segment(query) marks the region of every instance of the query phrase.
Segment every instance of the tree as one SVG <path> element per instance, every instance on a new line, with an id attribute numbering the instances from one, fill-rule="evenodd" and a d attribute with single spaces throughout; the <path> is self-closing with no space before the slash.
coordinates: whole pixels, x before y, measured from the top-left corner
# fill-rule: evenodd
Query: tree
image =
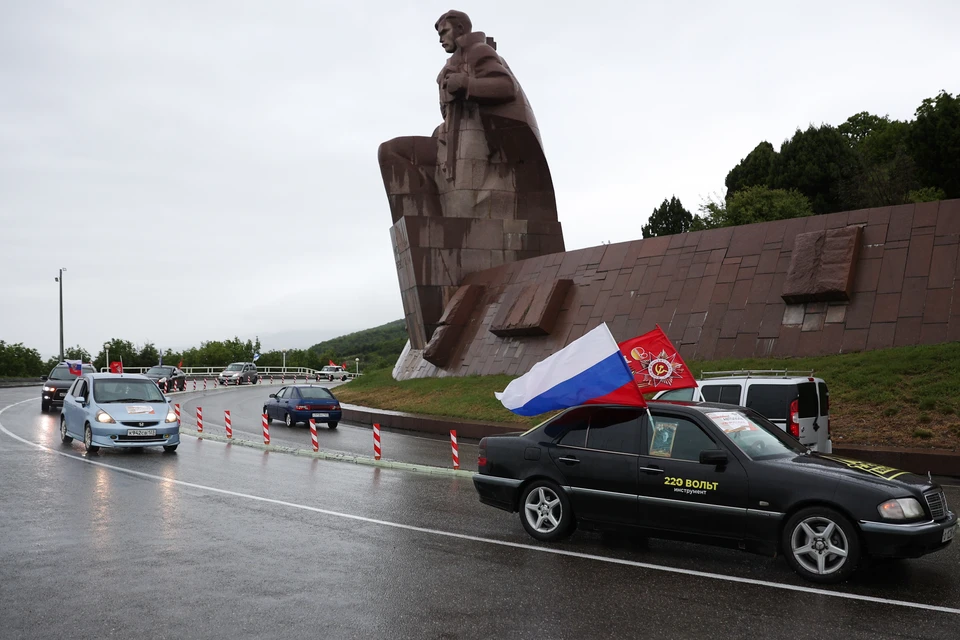
<path id="1" fill-rule="evenodd" d="M 0 339 L 0 377 L 36 377 L 49 372 L 56 365 L 56 361 L 48 368 L 42 360 L 39 353 L 34 349 L 26 347 L 21 343 L 8 344 Z"/>
<path id="2" fill-rule="evenodd" d="M 682 233 L 688 231 L 692 220 L 692 214 L 683 207 L 679 199 L 674 196 L 669 201 L 665 199 L 660 206 L 654 210 L 649 219 L 647 224 L 642 226 L 642 237 L 645 238 Z"/>
<path id="3" fill-rule="evenodd" d="M 890 120 L 887 116 L 880 117 L 862 111 L 852 117 L 838 127 L 838 131 L 847 139 L 853 153 L 851 170 L 841 184 L 841 194 L 845 207 L 853 209 L 903 204 L 908 201 L 908 193 L 919 188 L 915 163 L 908 150 L 910 123 Z"/>
<path id="4" fill-rule="evenodd" d="M 772 165 L 769 186 L 773 189 L 796 190 L 808 198 L 814 213 L 818 214 L 835 212 L 845 209 L 841 194 L 841 184 L 851 173 L 855 164 L 854 152 L 847 138 L 834 127 L 824 124 L 818 128 L 811 125 L 806 131 L 797 130 L 791 139 L 784 142 Z"/>
<path id="5" fill-rule="evenodd" d="M 948 199 L 960 197 L 960 96 L 956 97 L 942 90 L 936 97 L 925 99 L 916 111 L 916 118 L 910 129 L 909 140 L 910 152 L 917 164 L 920 182 L 925 186 L 942 189 Z"/>
<path id="6" fill-rule="evenodd" d="M 762 185 L 745 188 L 735 193 L 723 203 L 709 201 L 700 206 L 700 210 L 703 215 L 696 218 L 691 226 L 693 230 L 750 224 L 812 215 L 813 211 L 809 201 L 804 195 L 795 190 L 771 189 Z"/>
<path id="7" fill-rule="evenodd" d="M 65 359 L 74 360 L 78 360 L 84 363 L 88 363 L 92 362 L 92 358 L 89 352 L 79 346 L 76 346 L 65 349 L 64 355 Z"/>
<path id="8" fill-rule="evenodd" d="M 763 141 L 727 174 L 725 181 L 728 198 L 734 193 L 747 187 L 761 185 L 769 185 L 770 175 L 777 153 L 769 142 Z"/>

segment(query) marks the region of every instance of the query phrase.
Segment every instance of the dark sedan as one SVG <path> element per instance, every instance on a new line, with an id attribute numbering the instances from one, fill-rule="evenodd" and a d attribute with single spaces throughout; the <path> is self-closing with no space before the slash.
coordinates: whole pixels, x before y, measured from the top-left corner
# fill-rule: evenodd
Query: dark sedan
<path id="1" fill-rule="evenodd" d="M 292 427 L 299 423 L 306 423 L 312 418 L 318 423 L 326 423 L 330 429 L 336 429 L 342 416 L 342 410 L 339 402 L 327 388 L 315 385 L 291 385 L 281 388 L 276 394 L 270 394 L 269 399 L 263 407 L 263 412 L 271 422 L 274 419 L 283 420 L 287 427 Z"/>
<path id="2" fill-rule="evenodd" d="M 149 368 L 143 375 L 157 383 L 158 387 L 165 392 L 182 391 L 186 390 L 186 376 L 184 372 L 176 366 L 163 365 L 159 365 Z"/>
<path id="3" fill-rule="evenodd" d="M 884 466 L 813 452 L 751 409 L 716 404 L 650 402 L 652 426 L 644 409 L 604 405 L 574 407 L 519 436 L 486 437 L 479 444 L 478 474 L 473 478 L 481 503 L 520 513 L 521 524 L 532 537 L 544 541 L 559 540 L 579 525 L 600 529 L 628 527 L 648 536 L 717 544 L 762 553 L 783 553 L 791 567 L 803 577 L 822 584 L 843 581 L 865 557 L 915 558 L 948 546 L 957 531 L 957 515 L 949 510 L 942 489 L 928 478 Z"/>

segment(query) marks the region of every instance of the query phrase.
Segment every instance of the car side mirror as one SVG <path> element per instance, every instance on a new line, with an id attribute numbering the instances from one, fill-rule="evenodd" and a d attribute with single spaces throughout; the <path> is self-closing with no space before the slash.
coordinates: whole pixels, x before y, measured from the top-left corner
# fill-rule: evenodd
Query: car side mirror
<path id="1" fill-rule="evenodd" d="M 275 398 L 278 396 L 274 393 L 269 395 L 270 398 Z"/>
<path id="2" fill-rule="evenodd" d="M 699 462 L 702 464 L 710 464 L 718 466 L 726 465 L 728 462 L 728 457 L 726 452 L 721 450 L 702 450 L 699 455 Z"/>
<path id="3" fill-rule="evenodd" d="M 40 378 L 41 381 L 46 381 L 48 380 L 48 376 L 46 375 L 42 375 Z"/>
<path id="4" fill-rule="evenodd" d="M 86 398 L 82 396 L 78 397 L 77 396 L 76 401 L 80 404 L 82 405 L 86 404 Z"/>

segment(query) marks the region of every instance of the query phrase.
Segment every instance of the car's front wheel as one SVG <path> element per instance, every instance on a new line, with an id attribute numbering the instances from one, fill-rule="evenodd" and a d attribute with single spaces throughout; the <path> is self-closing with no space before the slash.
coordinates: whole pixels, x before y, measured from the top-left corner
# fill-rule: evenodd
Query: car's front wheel
<path id="1" fill-rule="evenodd" d="M 555 483 L 545 480 L 538 480 L 528 485 L 522 494 L 520 516 L 522 524 L 528 534 L 538 540 L 549 542 L 560 540 L 573 532 L 574 518 L 569 501 L 564 493 Z"/>
<path id="2" fill-rule="evenodd" d="M 86 424 L 84 431 L 84 444 L 85 448 L 88 453 L 96 453 L 99 451 L 100 447 L 93 444 L 92 435 L 92 430 L 90 426 Z"/>
<path id="3" fill-rule="evenodd" d="M 50 407 L 50 402 L 43 400 L 41 402 L 41 412 L 45 412 L 49 411 Z"/>
<path id="4" fill-rule="evenodd" d="M 285 425 L 290 428 L 292 428 L 295 426 L 296 422 L 288 411 L 285 415 Z"/>
<path id="5" fill-rule="evenodd" d="M 168 453 L 172 453 L 176 451 L 178 446 L 179 445 L 164 445 L 163 448 L 164 452 Z"/>
<path id="6" fill-rule="evenodd" d="M 802 578 L 819 583 L 837 583 L 846 580 L 856 569 L 860 561 L 861 551 L 858 534 L 854 526 L 845 516 L 830 508 L 814 506 L 799 511 L 791 517 L 784 529 L 781 544 L 788 563 Z"/>
<path id="7" fill-rule="evenodd" d="M 65 419 L 61 416 L 60 427 L 60 434 L 62 443 L 67 444 L 71 443 L 74 438 L 68 435 L 67 430 Z"/>

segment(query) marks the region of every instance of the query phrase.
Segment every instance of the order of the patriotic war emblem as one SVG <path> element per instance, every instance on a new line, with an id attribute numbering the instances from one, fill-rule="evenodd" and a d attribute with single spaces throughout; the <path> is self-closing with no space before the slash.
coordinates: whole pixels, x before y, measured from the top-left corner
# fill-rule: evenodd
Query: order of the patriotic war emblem
<path id="1" fill-rule="evenodd" d="M 631 350 L 631 356 L 639 366 L 640 371 L 635 371 L 635 376 L 642 378 L 638 384 L 643 387 L 672 386 L 673 381 L 683 375 L 683 362 L 676 362 L 677 353 L 668 354 L 664 349 L 658 355 L 638 347 Z"/>

